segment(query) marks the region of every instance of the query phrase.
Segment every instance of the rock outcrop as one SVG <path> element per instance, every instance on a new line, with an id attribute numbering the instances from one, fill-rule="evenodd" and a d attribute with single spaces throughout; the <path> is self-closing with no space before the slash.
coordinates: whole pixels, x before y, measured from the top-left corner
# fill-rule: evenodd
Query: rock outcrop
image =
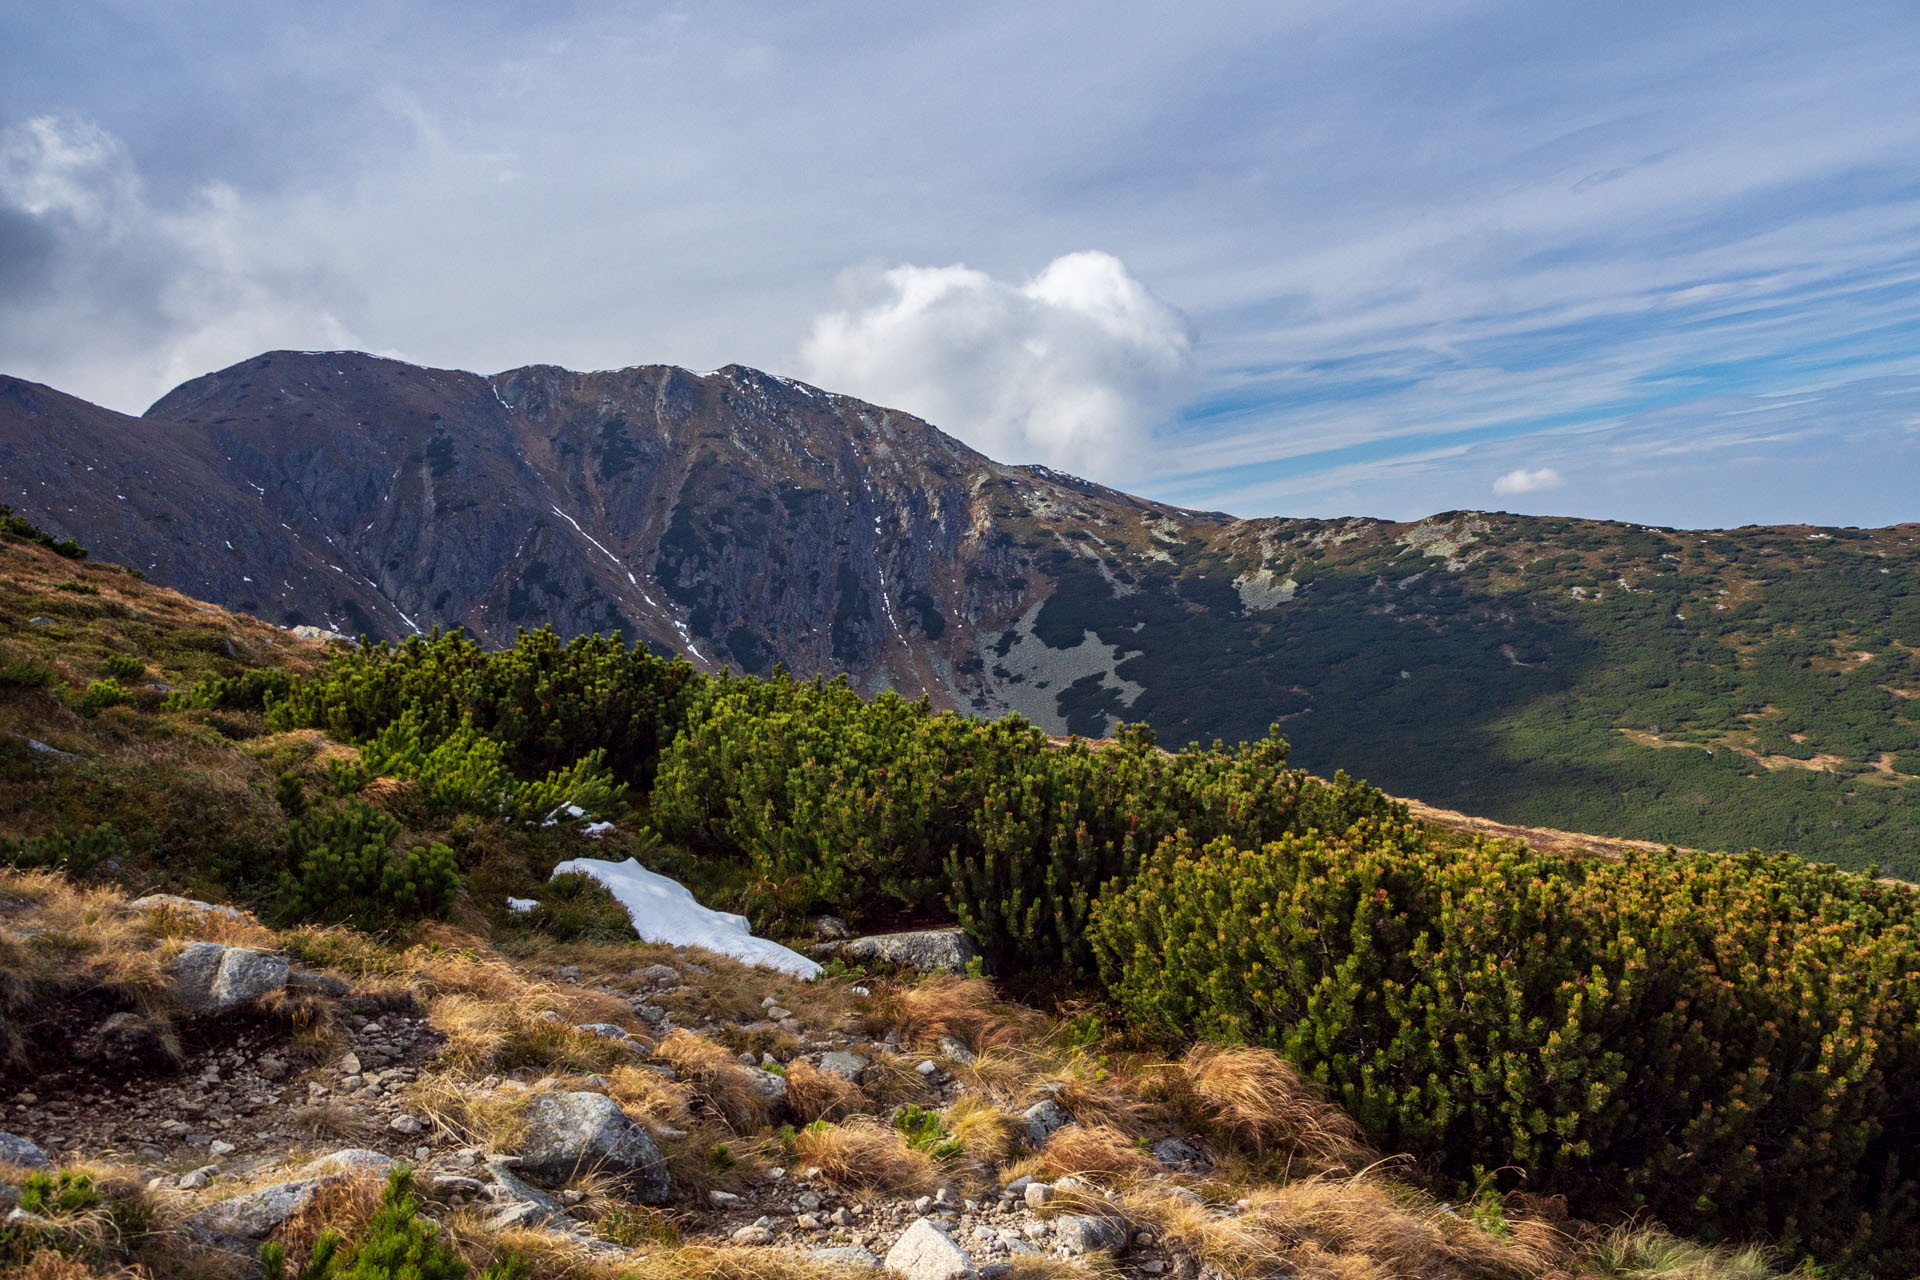
<path id="1" fill-rule="evenodd" d="M 643 1204 L 661 1204 L 669 1197 L 669 1181 L 664 1157 L 647 1132 L 627 1117 L 612 1099 L 599 1093 L 551 1091 L 535 1095 L 526 1109 L 526 1132 L 518 1153 L 518 1170 L 532 1178 L 556 1184 L 583 1173 L 605 1173 L 627 1186 Z"/>

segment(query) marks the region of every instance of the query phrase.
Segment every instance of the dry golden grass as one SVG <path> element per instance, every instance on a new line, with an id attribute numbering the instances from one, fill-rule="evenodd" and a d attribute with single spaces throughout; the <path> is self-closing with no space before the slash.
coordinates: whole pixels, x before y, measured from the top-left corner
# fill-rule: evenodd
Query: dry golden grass
<path id="1" fill-rule="evenodd" d="M 607 1076 L 609 1082 L 604 1091 L 618 1103 L 626 1113 L 636 1119 L 683 1128 L 691 1122 L 691 1093 L 677 1081 L 671 1081 L 654 1071 L 638 1066 L 627 1065 L 614 1068 Z"/>
<path id="2" fill-rule="evenodd" d="M 0 1013 L 7 1014 L 0 1050 L 9 1061 L 24 1062 L 32 1047 L 33 1025 L 38 1014 L 57 1010 L 63 994 L 105 992 L 110 1000 L 152 1023 L 164 1042 L 170 1042 L 173 1010 L 166 965 L 185 943 L 181 938 L 158 936 L 142 913 L 128 909 L 126 896 L 115 888 L 80 884 L 57 872 L 0 870 L 0 898 L 13 906 L 0 917 Z"/>
<path id="3" fill-rule="evenodd" d="M 1414 1275 L 1440 1280 L 1511 1277 L 1515 1280 L 1555 1275 L 1569 1258 L 1567 1242 L 1550 1226 L 1525 1220 L 1509 1222 L 1509 1234 L 1503 1237 L 1442 1209 L 1417 1193 L 1370 1173 L 1347 1177 L 1319 1176 L 1252 1191 L 1242 1218 L 1281 1244 L 1287 1266 L 1295 1275 L 1333 1280 L 1377 1280 Z"/>
<path id="4" fill-rule="evenodd" d="M 950 1106 L 942 1117 L 943 1128 L 959 1143 L 970 1160 L 989 1168 L 997 1168 L 1014 1156 L 1024 1135 L 1024 1126 L 979 1095 L 963 1095 Z"/>
<path id="5" fill-rule="evenodd" d="M 295 1128 L 310 1138 L 321 1139 L 346 1139 L 363 1137 L 370 1133 L 373 1127 L 369 1118 L 356 1108 L 338 1102 L 328 1102 L 301 1106 L 293 1112 L 290 1119 Z"/>
<path id="6" fill-rule="evenodd" d="M 130 1274 L 121 1269 L 103 1270 L 82 1261 L 48 1250 L 44 1250 L 33 1255 L 19 1271 L 12 1273 L 20 1280 L 120 1280 Z"/>
<path id="7" fill-rule="evenodd" d="M 535 1280 L 845 1280 L 873 1272 L 826 1262 L 782 1249 L 695 1245 L 647 1250 L 644 1255 L 604 1256 L 595 1253 L 550 1231 L 526 1229 L 492 1230 L 477 1212 L 463 1212 L 450 1216 L 445 1225 L 456 1246 L 476 1269 L 515 1256 L 525 1259 Z"/>
<path id="8" fill-rule="evenodd" d="M 766 1122 L 768 1102 L 756 1086 L 751 1069 L 742 1066 L 722 1046 L 679 1027 L 659 1043 L 655 1056 L 673 1067 L 697 1099 L 739 1134 Z"/>
<path id="9" fill-rule="evenodd" d="M 814 1124 L 800 1131 L 795 1140 L 796 1158 L 802 1167 L 818 1166 L 821 1177 L 832 1185 L 855 1190 L 918 1194 L 931 1189 L 937 1173 L 933 1159 L 925 1153 L 911 1149 L 897 1129 L 864 1115 L 839 1124 Z"/>
<path id="10" fill-rule="evenodd" d="M 868 1067 L 861 1073 L 860 1088 L 878 1109 L 889 1110 L 902 1104 L 927 1100 L 931 1092 L 928 1080 L 915 1069 L 918 1060 L 877 1052 L 872 1055 Z"/>
<path id="11" fill-rule="evenodd" d="M 325 1230 L 337 1231 L 349 1241 L 356 1240 L 379 1209 L 386 1180 L 384 1175 L 369 1173 L 333 1178 L 323 1183 L 310 1203 L 274 1231 L 273 1238 L 281 1242 L 296 1274 L 311 1253 L 314 1243 Z"/>
<path id="12" fill-rule="evenodd" d="M 280 946 L 277 935 L 248 914 L 236 916 L 224 911 L 206 911 L 170 906 L 163 906 L 144 913 L 144 926 L 154 937 L 210 941 L 232 946 L 238 946 L 275 951 Z"/>
<path id="13" fill-rule="evenodd" d="M 1144 1070 L 1107 1069 L 1076 1056 L 1066 1071 L 1054 1075 L 1059 1087 L 1055 1095 L 1058 1102 L 1081 1123 L 1109 1126 L 1132 1136 L 1139 1136 L 1164 1120 L 1165 1107 L 1159 1102 L 1143 1096 L 1143 1090 L 1156 1082 L 1157 1073 L 1151 1067 Z"/>
<path id="14" fill-rule="evenodd" d="M 1137 1227 L 1159 1234 L 1175 1251 L 1191 1255 L 1231 1276 L 1256 1279 L 1295 1275 L 1303 1280 L 1514 1280 L 1558 1280 L 1576 1273 L 1570 1241 L 1548 1223 L 1522 1218 L 1510 1219 L 1504 1237 L 1444 1211 L 1421 1193 L 1388 1181 L 1376 1171 L 1352 1177 L 1317 1176 L 1250 1190 L 1236 1212 L 1193 1203 L 1162 1183 L 1138 1179 L 1121 1188 L 1117 1207 Z"/>
<path id="15" fill-rule="evenodd" d="M 1342 1111 L 1323 1100 L 1286 1060 L 1269 1050 L 1243 1047 L 1195 1046 L 1180 1064 L 1185 1081 L 1203 1112 L 1234 1138 L 1257 1152 L 1285 1150 L 1298 1153 L 1326 1167 L 1358 1168 L 1369 1158 L 1358 1126 Z"/>
<path id="16" fill-rule="evenodd" d="M 785 1067 L 788 1084 L 786 1095 L 787 1105 L 799 1124 L 804 1125 L 820 1119 L 837 1120 L 863 1110 L 867 1100 L 855 1084 L 834 1073 L 821 1071 L 797 1057 Z"/>
<path id="17" fill-rule="evenodd" d="M 465 1144 L 491 1151 L 511 1152 L 517 1149 L 526 1129 L 525 1113 L 534 1091 L 520 1086 L 486 1090 L 468 1086 L 451 1074 L 444 1073 L 420 1078 L 407 1091 L 408 1100 L 439 1128 Z"/>
<path id="18" fill-rule="evenodd" d="M 1154 1161 L 1123 1131 L 1104 1125 L 1072 1124 L 1056 1130 L 1034 1156 L 1018 1166 L 1020 1172 L 1040 1174 L 1052 1178 L 1074 1175 L 1106 1183 L 1128 1175 L 1143 1174 L 1154 1169 Z"/>
<path id="19" fill-rule="evenodd" d="M 782 1144 L 767 1136 L 739 1136 L 716 1121 L 696 1121 L 685 1138 L 661 1142 L 675 1198 L 684 1203 L 704 1205 L 710 1189 L 741 1191 L 762 1178 L 766 1171 L 775 1165 L 788 1163 Z"/>
<path id="20" fill-rule="evenodd" d="M 926 1048 L 933 1048 L 941 1038 L 950 1036 L 976 1052 L 1021 1046 L 1039 1035 L 1046 1021 L 1037 1011 L 1000 1002 L 987 980 L 942 974 L 932 976 L 914 985 L 891 985 L 877 992 L 867 1013 L 868 1021 L 899 1030 L 909 1043 Z"/>
<path id="21" fill-rule="evenodd" d="M 1680 1239 L 1659 1228 L 1631 1223 L 1608 1232 L 1586 1250 L 1582 1262 L 1586 1270 L 1620 1280 L 1772 1280 L 1775 1276 L 1807 1274 L 1797 1270 L 1791 1273 L 1778 1269 L 1773 1251 L 1759 1246 L 1715 1248 Z"/>

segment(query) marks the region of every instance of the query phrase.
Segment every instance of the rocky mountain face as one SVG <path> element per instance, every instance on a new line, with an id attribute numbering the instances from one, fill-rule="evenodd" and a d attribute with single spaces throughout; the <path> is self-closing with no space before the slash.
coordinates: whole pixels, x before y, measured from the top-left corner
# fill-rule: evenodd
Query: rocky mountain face
<path id="1" fill-rule="evenodd" d="M 740 367 L 703 375 L 661 366 L 582 375 L 540 365 L 485 378 L 347 353 L 274 353 L 182 385 L 138 419 L 115 414 L 40 386 L 0 378 L 0 461 L 13 502 L 58 529 L 81 528 L 98 555 L 142 567 L 153 579 L 269 619 L 391 638 L 441 625 L 504 641 L 521 626 L 551 625 L 565 634 L 616 629 L 709 667 L 847 673 L 865 688 L 895 687 L 965 706 L 1005 707 L 977 652 L 1046 596 L 1044 578 L 995 517 L 1026 506 L 1092 523 L 1186 515 L 1110 491 L 995 463 L 915 418 Z"/>
<path id="2" fill-rule="evenodd" d="M 585 374 L 539 365 L 485 377 L 348 353 L 273 352 L 185 384 L 135 419 L 17 379 L 0 378 L 0 501 L 157 581 L 273 621 L 393 638 L 439 626 L 506 642 L 519 626 L 614 631 L 709 668 L 845 674 L 866 692 L 888 687 L 983 715 L 1017 711 L 1052 731 L 1100 735 L 1120 720 L 1151 722 L 1166 741 L 1256 736 L 1277 721 L 1309 768 L 1344 767 L 1401 793 L 1506 820 L 1697 845 L 1760 844 L 1857 862 L 1909 859 L 1920 829 L 1920 525 L 1872 531 L 1777 528 L 1700 533 L 1462 511 L 1411 523 L 1236 518 L 1163 506 L 1043 469 L 1000 465 L 912 416 L 738 366 L 703 375 L 659 365 Z"/>

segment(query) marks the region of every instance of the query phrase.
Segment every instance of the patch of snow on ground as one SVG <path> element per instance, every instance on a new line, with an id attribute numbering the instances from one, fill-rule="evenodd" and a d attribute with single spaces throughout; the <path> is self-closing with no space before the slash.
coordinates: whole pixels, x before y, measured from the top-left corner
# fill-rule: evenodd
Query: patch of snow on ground
<path id="1" fill-rule="evenodd" d="M 800 954 L 771 941 L 753 936 L 745 916 L 715 911 L 697 902 L 687 887 L 643 867 L 632 858 L 620 863 L 593 859 L 573 859 L 555 866 L 553 875 L 582 874 L 601 882 L 626 909 L 641 940 L 679 946 L 698 946 L 739 959 L 744 963 L 775 969 L 809 980 L 822 972 L 820 965 Z"/>
<path id="2" fill-rule="evenodd" d="M 517 913 L 527 913 L 533 911 L 540 905 L 537 900 L 517 898 L 509 896 L 506 900 L 508 909 Z"/>

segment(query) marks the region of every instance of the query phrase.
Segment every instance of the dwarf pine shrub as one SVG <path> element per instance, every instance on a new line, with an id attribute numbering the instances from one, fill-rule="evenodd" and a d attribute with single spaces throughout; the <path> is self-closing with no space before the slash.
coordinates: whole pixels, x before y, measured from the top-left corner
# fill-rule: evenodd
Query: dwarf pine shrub
<path id="1" fill-rule="evenodd" d="M 86 689 L 73 703 L 74 709 L 84 716 L 91 718 L 110 707 L 123 705 L 131 701 L 131 693 L 115 679 L 108 677 L 91 682 Z"/>
<path id="2" fill-rule="evenodd" d="M 214 675 L 204 678 L 191 690 L 170 695 L 166 704 L 168 709 L 196 708 L 231 711 L 264 711 L 270 702 L 287 694 L 294 682 L 292 674 L 280 668 L 251 668 L 231 677 Z"/>
<path id="3" fill-rule="evenodd" d="M 364 744 L 411 713 L 425 742 L 438 741 L 469 723 L 474 731 L 501 744 L 508 767 L 519 778 L 537 778 L 576 767 L 584 753 L 600 750 L 602 764 L 616 780 L 644 785 L 651 779 L 661 746 L 676 732 L 698 676 L 686 662 L 663 660 L 625 644 L 619 635 L 582 636 L 562 644 L 551 630 L 522 631 L 513 647 L 489 652 L 463 634 L 437 632 L 392 646 L 369 644 L 330 656 L 324 668 L 275 703 L 272 719 L 279 728 L 318 728 L 341 740 Z"/>
<path id="4" fill-rule="evenodd" d="M 113 824 L 104 823 L 69 833 L 59 832 L 45 834 L 23 842 L 0 838 L 0 864 L 23 868 L 59 870 L 75 875 L 86 875 L 110 860 L 125 859 L 128 854 L 127 841 Z"/>
<path id="5" fill-rule="evenodd" d="M 86 560 L 88 551 L 71 538 L 57 539 L 25 518 L 18 516 L 10 505 L 0 504 L 0 532 L 46 547 L 65 558 L 77 561 Z"/>
<path id="6" fill-rule="evenodd" d="M 1448 848 L 1403 825 L 1367 821 L 1341 835 L 1299 834 L 1254 850 L 1170 840 L 1131 883 L 1113 886 L 1096 906 L 1091 933 L 1114 1001 L 1141 1027 L 1172 1041 L 1195 1037 L 1270 1046 L 1313 1074 L 1385 1150 L 1411 1151 L 1466 1187 L 1488 1170 L 1523 1170 L 1527 1191 L 1566 1195 L 1583 1214 L 1648 1211 L 1679 1231 L 1757 1237 L 1882 1275 L 1911 1275 L 1920 1260 L 1920 956 L 1917 893 L 1787 857 L 1632 853 L 1619 862 L 1578 862 L 1498 841 Z"/>
<path id="7" fill-rule="evenodd" d="M 393 846 L 401 830 L 399 822 L 360 800 L 353 799 L 331 810 L 311 809 L 288 825 L 288 837 L 294 868 L 283 880 L 279 913 L 289 920 L 328 923 L 351 922 L 365 929 L 444 916 L 461 883 L 452 849 L 438 842 L 401 851 Z"/>
<path id="8" fill-rule="evenodd" d="M 612 780 L 604 766 L 604 749 L 594 749 L 565 769 L 554 770 L 541 779 L 523 782 L 516 778 L 508 766 L 505 746 L 497 740 L 480 734 L 468 720 L 438 738 L 427 731 L 417 710 L 410 709 L 362 748 L 362 763 L 371 774 L 402 777 L 418 783 L 421 799 L 433 817 L 447 818 L 459 812 L 503 816 L 520 821 L 543 821 L 572 805 L 593 816 L 615 809 L 624 796 L 626 785 Z"/>
<path id="9" fill-rule="evenodd" d="M 472 1271 L 432 1220 L 421 1213 L 422 1203 L 413 1189 L 412 1168 L 401 1164 L 390 1171 L 379 1209 L 356 1241 L 348 1242 L 337 1231 L 327 1230 L 317 1238 L 308 1258 L 296 1274 L 289 1271 L 284 1249 L 277 1241 L 263 1246 L 260 1257 L 263 1280 L 467 1280 Z M 524 1280 L 527 1273 L 523 1260 L 511 1258 L 482 1272 L 481 1280 Z"/>
<path id="10" fill-rule="evenodd" d="M 706 683 L 662 759 L 651 802 L 653 819 L 665 835 L 700 850 L 743 857 L 755 870 L 751 905 L 763 914 L 795 918 L 822 909 L 855 916 L 889 908 L 955 916 L 1001 969 L 1049 969 L 1073 978 L 1093 972 L 1085 934 L 1094 894 L 1107 879 L 1129 877 L 1159 842 L 1181 830 L 1258 842 L 1313 825 L 1348 825 L 1360 816 L 1393 812 L 1384 795 L 1342 777 L 1327 785 L 1285 767 L 1288 746 L 1278 734 L 1237 749 L 1161 753 L 1146 726 L 1123 727 L 1113 744 L 1056 743 L 1018 717 L 988 722 L 933 712 L 925 699 L 910 703 L 890 693 L 864 700 L 843 681 L 794 681 L 778 673 L 771 680 L 719 677 Z"/>

